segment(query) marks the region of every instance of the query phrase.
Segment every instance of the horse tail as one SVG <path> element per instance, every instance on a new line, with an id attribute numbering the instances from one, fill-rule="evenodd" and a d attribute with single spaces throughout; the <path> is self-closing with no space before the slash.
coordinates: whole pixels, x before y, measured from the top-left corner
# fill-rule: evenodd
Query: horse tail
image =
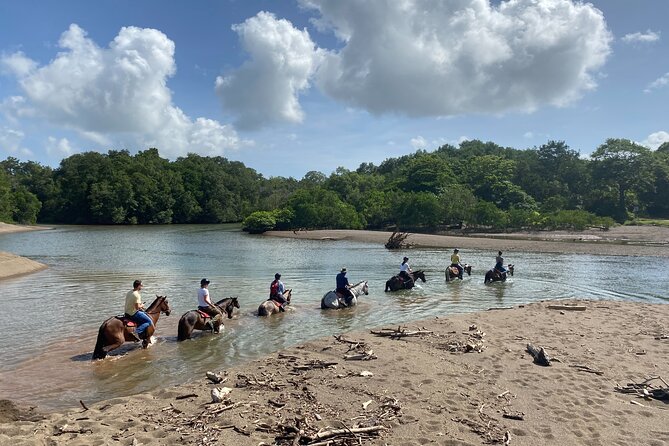
<path id="1" fill-rule="evenodd" d="M 187 320 L 186 316 L 189 314 L 187 313 L 180 318 L 178 325 L 178 334 L 177 341 L 182 341 L 186 340 L 190 338 L 190 334 L 188 328 Z"/>
<path id="2" fill-rule="evenodd" d="M 263 303 L 259 305 L 258 310 L 257 312 L 259 317 L 264 317 L 269 315 L 266 308 L 264 303 Z"/>
<path id="3" fill-rule="evenodd" d="M 100 359 L 104 359 L 106 357 L 106 353 L 103 348 L 104 347 L 105 337 L 104 331 L 106 324 L 104 323 L 100 326 L 92 358 L 92 360 Z"/>

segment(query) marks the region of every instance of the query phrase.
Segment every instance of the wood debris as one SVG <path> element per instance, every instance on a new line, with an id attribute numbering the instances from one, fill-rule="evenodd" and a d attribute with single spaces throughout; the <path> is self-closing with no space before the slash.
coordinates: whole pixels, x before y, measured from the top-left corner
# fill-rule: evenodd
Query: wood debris
<path id="1" fill-rule="evenodd" d="M 666 401 L 669 401 L 669 385 L 661 376 L 653 376 L 640 383 L 628 383 L 627 385 L 623 386 L 616 385 L 615 390 L 622 393 L 629 394 L 634 394 L 638 396 L 649 400 L 654 399 Z M 654 387 L 650 383 L 656 380 L 661 381 L 664 385 L 664 387 Z"/>

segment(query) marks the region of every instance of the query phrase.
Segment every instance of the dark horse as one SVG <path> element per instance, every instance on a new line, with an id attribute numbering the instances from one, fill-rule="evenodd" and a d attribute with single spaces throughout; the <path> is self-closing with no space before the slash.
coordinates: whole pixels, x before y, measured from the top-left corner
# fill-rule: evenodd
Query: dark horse
<path id="1" fill-rule="evenodd" d="M 394 276 L 386 282 L 385 288 L 384 292 L 391 291 L 395 291 L 403 289 L 409 289 L 413 288 L 416 280 L 419 279 L 423 281 L 421 282 L 426 282 L 425 274 L 423 270 L 418 270 L 411 273 L 408 273 L 410 277 L 409 279 L 404 279 L 398 275 Z"/>
<path id="2" fill-rule="evenodd" d="M 130 326 L 127 325 L 128 320 L 122 316 L 114 316 L 104 321 L 100 327 L 92 359 L 104 359 L 110 351 L 119 347 L 125 342 L 134 340 L 131 334 L 135 330 L 134 325 Z M 145 311 L 154 323 L 146 329 L 142 347 L 147 348 L 154 333 L 156 324 L 162 312 L 169 317 L 171 310 L 166 296 L 156 296 L 156 298 L 150 306 Z"/>
<path id="3" fill-rule="evenodd" d="M 182 315 L 179 321 L 178 328 L 178 334 L 177 341 L 183 341 L 191 338 L 192 331 L 196 329 L 204 331 L 211 328 L 208 323 L 211 318 L 209 315 L 204 314 L 198 310 L 191 310 Z M 240 307 L 237 297 L 229 297 L 214 303 L 227 315 L 228 319 L 232 318 L 233 308 L 239 309 Z M 223 324 L 222 319 L 218 316 L 214 318 L 214 324 L 213 331 L 218 332 Z"/>
<path id="4" fill-rule="evenodd" d="M 258 309 L 257 314 L 262 317 L 271 315 L 280 312 L 280 302 L 275 301 L 270 298 L 259 305 Z M 291 296 L 292 290 L 288 289 L 282 294 L 287 300 L 287 305 L 289 305 L 291 300 Z"/>
<path id="5" fill-rule="evenodd" d="M 445 278 L 447 282 L 449 282 L 457 278 L 458 278 L 458 276 L 459 272 L 457 268 L 453 266 L 449 266 L 445 271 Z M 470 276 L 471 274 L 472 266 L 466 263 L 463 267 L 463 272 L 468 274 L 466 275 Z"/>
<path id="6" fill-rule="evenodd" d="M 487 271 L 484 280 L 485 284 L 492 282 L 499 281 L 506 281 L 507 277 L 507 273 L 501 273 L 495 268 L 494 268 Z M 514 265 L 510 263 L 507 267 L 508 274 L 512 276 L 514 275 Z"/>

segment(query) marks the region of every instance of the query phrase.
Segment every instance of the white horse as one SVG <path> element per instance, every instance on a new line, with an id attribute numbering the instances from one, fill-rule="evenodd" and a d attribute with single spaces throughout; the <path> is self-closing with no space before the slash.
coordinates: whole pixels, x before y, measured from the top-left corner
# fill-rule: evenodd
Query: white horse
<path id="1" fill-rule="evenodd" d="M 362 281 L 349 288 L 353 296 L 352 300 L 346 305 L 344 297 L 339 295 L 334 291 L 328 291 L 323 297 L 321 301 L 321 309 L 339 309 L 351 306 L 355 306 L 357 303 L 357 297 L 363 294 L 368 296 L 368 291 L 369 289 L 367 281 Z"/>

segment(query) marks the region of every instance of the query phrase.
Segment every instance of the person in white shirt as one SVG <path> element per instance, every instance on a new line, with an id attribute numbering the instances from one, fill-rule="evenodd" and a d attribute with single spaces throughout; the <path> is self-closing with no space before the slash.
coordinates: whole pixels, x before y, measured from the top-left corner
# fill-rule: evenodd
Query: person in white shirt
<path id="1" fill-rule="evenodd" d="M 213 332 L 219 333 L 220 323 L 223 319 L 222 311 L 214 304 L 210 297 L 208 287 L 210 283 L 209 279 L 203 278 L 200 283 L 200 288 L 198 291 L 198 309 L 203 312 L 211 316 L 209 324 Z"/>
<path id="2" fill-rule="evenodd" d="M 410 267 L 408 263 L 409 258 L 405 256 L 400 266 L 400 270 L 399 275 L 403 280 L 412 279 L 410 273 L 412 273 L 412 269 Z"/>

